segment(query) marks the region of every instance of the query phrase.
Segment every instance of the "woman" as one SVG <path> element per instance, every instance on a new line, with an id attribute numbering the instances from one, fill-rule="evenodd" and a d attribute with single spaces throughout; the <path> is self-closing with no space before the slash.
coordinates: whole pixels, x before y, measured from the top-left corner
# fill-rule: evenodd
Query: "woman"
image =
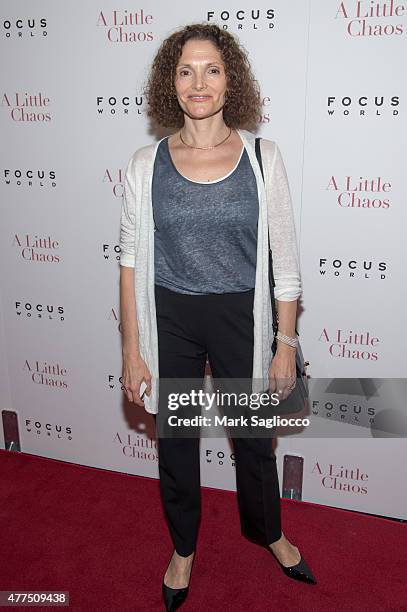
<path id="1" fill-rule="evenodd" d="M 268 183 L 266 193 L 254 148 L 254 136 L 246 127 L 255 127 L 260 115 L 260 97 L 246 54 L 235 38 L 215 25 L 193 24 L 174 33 L 162 43 L 153 62 L 146 90 L 150 118 L 163 127 L 178 128 L 177 132 L 135 152 L 127 167 L 121 221 L 120 297 L 123 346 L 123 383 L 127 398 L 156 416 L 167 409 L 167 396 L 158 390 L 158 378 L 203 379 L 207 357 L 214 378 L 258 379 L 284 399 L 295 385 L 295 331 L 297 299 L 301 292 L 294 223 L 285 169 L 278 146 L 273 141 L 261 140 L 262 156 Z M 162 590 L 167 610 L 176 610 L 187 597 L 200 517 L 199 437 L 158 437 L 160 489 L 174 550 L 163 579 Z M 272 439 L 233 438 L 236 467 L 237 496 L 242 534 L 271 551 L 287 576 L 311 583 L 317 583 L 296 546 L 290 543 L 281 530 L 279 485 Z M 272 332 L 268 272 L 268 230 L 273 250 L 275 289 L 279 319 L 279 332 L 276 355 L 271 355 Z"/>

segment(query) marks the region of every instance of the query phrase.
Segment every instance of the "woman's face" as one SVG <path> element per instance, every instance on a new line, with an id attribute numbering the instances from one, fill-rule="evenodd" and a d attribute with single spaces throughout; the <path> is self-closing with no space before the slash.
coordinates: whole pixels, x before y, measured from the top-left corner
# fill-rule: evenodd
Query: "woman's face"
<path id="1" fill-rule="evenodd" d="M 211 41 L 205 40 L 189 40 L 184 45 L 177 65 L 175 79 L 175 87 L 179 103 L 184 113 L 194 119 L 202 119 L 214 115 L 224 106 L 227 83 L 224 64 L 219 51 Z"/>

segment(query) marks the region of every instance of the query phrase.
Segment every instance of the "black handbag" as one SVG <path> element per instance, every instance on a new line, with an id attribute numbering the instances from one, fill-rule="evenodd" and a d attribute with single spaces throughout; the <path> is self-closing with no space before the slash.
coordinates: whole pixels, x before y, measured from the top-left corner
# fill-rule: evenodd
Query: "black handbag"
<path id="1" fill-rule="evenodd" d="M 299 341 L 296 351 L 296 384 L 293 390 L 286 399 L 280 401 L 279 405 L 275 409 L 275 414 L 282 415 L 300 412 L 306 406 L 309 395 L 308 377 L 306 372 L 306 368 L 309 362 L 304 361 L 302 350 Z M 269 282 L 271 301 L 274 339 L 271 347 L 273 356 L 275 355 L 277 348 L 278 315 L 275 300 L 274 289 L 275 285 L 273 273 L 272 252 L 270 244 L 270 237 L 268 231 L 269 269 Z M 260 137 L 255 138 L 255 151 L 264 182 L 264 175 L 261 155 L 260 142 Z M 298 337 L 297 328 L 295 332 Z"/>

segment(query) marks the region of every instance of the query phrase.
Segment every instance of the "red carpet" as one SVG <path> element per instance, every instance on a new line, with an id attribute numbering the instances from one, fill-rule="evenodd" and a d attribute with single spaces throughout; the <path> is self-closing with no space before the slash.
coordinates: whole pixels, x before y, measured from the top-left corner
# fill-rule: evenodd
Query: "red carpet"
<path id="1" fill-rule="evenodd" d="M 0 590 L 64 590 L 70 592 L 70 610 L 161 612 L 161 580 L 173 550 L 163 516 L 157 480 L 79 466 L 26 454 L 0 451 L 0 521 L 1 527 Z M 318 585 L 301 584 L 285 576 L 270 553 L 244 539 L 240 534 L 235 493 L 203 488 L 203 514 L 188 600 L 181 609 L 186 612 L 262 611 L 315 612 L 407 611 L 407 534 L 405 526 L 392 521 L 306 503 L 283 500 L 283 528 L 286 535 L 302 552 L 318 580 Z"/>

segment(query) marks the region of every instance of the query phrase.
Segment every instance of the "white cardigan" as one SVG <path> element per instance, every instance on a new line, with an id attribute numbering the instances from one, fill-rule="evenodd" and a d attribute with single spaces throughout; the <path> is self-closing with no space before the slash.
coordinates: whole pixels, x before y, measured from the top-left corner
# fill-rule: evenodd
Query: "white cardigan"
<path id="1" fill-rule="evenodd" d="M 269 289 L 268 266 L 269 261 L 267 227 L 269 226 L 271 248 L 273 255 L 273 270 L 275 282 L 275 298 L 282 301 L 294 301 L 301 295 L 301 286 L 295 227 L 287 175 L 279 148 L 275 141 L 261 139 L 262 160 L 266 184 L 265 188 L 255 153 L 255 135 L 246 130 L 238 129 L 238 133 L 246 149 L 257 181 L 259 204 L 256 271 L 253 313 L 254 319 L 254 345 L 252 383 L 252 393 L 268 389 L 268 372 L 272 359 L 271 346 L 273 338 L 271 304 Z M 135 268 L 135 293 L 140 353 L 152 375 L 152 388 L 150 396 L 144 395 L 144 403 L 146 411 L 155 415 L 158 411 L 158 343 L 154 283 L 154 226 L 151 194 L 154 162 L 158 146 L 161 141 L 138 149 L 129 160 L 124 181 L 124 194 L 121 212 L 120 241 L 121 254 L 120 265 Z M 146 387 L 144 382 L 140 389 L 141 395 Z"/>

